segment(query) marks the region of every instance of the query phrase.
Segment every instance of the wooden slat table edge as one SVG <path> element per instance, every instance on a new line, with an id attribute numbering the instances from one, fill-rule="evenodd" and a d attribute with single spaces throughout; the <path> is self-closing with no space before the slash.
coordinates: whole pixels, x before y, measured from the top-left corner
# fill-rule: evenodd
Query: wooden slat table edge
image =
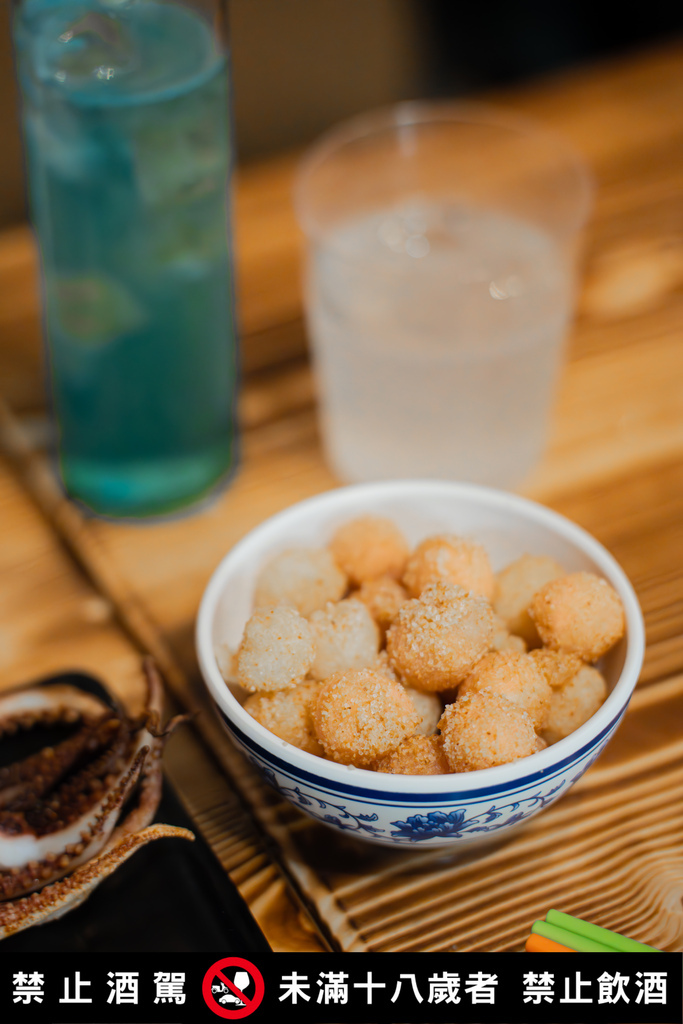
<path id="1" fill-rule="evenodd" d="M 30 495 L 79 567 L 91 581 L 102 597 L 111 602 L 120 624 L 142 653 L 152 655 L 173 697 L 180 707 L 193 714 L 195 727 L 211 750 L 235 788 L 244 794 L 246 789 L 239 779 L 244 776 L 244 761 L 228 740 L 206 701 L 201 701 L 194 692 L 189 681 L 157 627 L 135 596 L 103 556 L 80 510 L 63 495 L 44 455 L 33 450 L 20 425 L 0 397 L 0 449 L 11 460 Z M 265 829 L 264 838 L 297 901 L 305 911 L 316 918 L 315 909 L 304 895 L 312 888 L 307 867 L 300 863 L 294 876 L 291 871 L 290 862 L 281 846 L 275 848 L 271 837 Z M 321 939 L 330 949 L 335 947 L 325 921 L 316 919 Z"/>

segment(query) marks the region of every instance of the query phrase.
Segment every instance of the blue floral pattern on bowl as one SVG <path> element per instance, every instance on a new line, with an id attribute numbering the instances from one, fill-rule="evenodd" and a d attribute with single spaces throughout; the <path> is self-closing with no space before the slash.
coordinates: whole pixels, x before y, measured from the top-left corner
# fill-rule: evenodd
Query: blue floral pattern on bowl
<path id="1" fill-rule="evenodd" d="M 341 832 L 367 838 L 384 845 L 413 845 L 418 843 L 430 846 L 471 845 L 506 831 L 532 817 L 563 795 L 597 758 L 620 720 L 621 714 L 603 735 L 549 774 L 532 773 L 517 786 L 514 793 L 505 790 L 497 795 L 492 787 L 481 786 L 472 793 L 441 794 L 436 807 L 424 806 L 424 800 L 414 794 L 383 794 L 368 788 L 351 785 L 334 790 L 324 777 L 306 773 L 304 778 L 285 762 L 254 745 L 221 714 L 222 720 L 243 752 L 265 781 L 284 798 L 312 818 Z"/>
<path id="2" fill-rule="evenodd" d="M 566 784 L 562 781 L 548 793 L 544 795 L 539 792 L 524 801 L 516 801 L 498 808 L 492 805 L 488 810 L 471 818 L 467 818 L 467 808 L 461 808 L 446 813 L 442 811 L 432 811 L 424 815 L 420 814 L 409 816 L 406 821 L 395 821 L 390 823 L 399 829 L 392 833 L 392 837 L 407 838 L 412 841 L 418 841 L 435 837 L 449 837 L 466 833 L 491 832 L 499 826 L 491 823 L 501 820 L 505 811 L 512 811 L 505 818 L 505 825 L 510 826 L 534 815 L 539 810 L 553 801 Z"/>

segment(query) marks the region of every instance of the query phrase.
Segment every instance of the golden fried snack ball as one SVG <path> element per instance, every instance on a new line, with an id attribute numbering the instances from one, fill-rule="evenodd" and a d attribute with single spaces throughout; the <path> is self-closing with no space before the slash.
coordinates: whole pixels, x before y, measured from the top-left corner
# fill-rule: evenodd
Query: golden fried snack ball
<path id="1" fill-rule="evenodd" d="M 436 729 L 443 710 L 442 699 L 435 693 L 421 691 L 409 686 L 404 686 L 405 691 L 409 696 L 420 716 L 420 722 L 415 732 L 424 735 L 432 735 Z M 376 661 L 372 667 L 376 671 L 386 675 L 394 681 L 401 682 L 389 663 L 386 650 L 380 652 Z"/>
<path id="2" fill-rule="evenodd" d="M 389 662 L 388 654 L 386 650 L 381 650 L 378 655 L 376 660 L 371 667 L 373 670 L 386 675 L 395 682 L 401 682 L 398 676 L 391 666 Z"/>
<path id="3" fill-rule="evenodd" d="M 457 699 L 462 699 L 467 695 L 487 689 L 503 696 L 526 711 L 533 723 L 535 729 L 539 729 L 544 723 L 550 707 L 551 689 L 545 678 L 527 654 L 511 650 L 489 653 L 476 664 L 471 673 L 460 686 Z"/>
<path id="4" fill-rule="evenodd" d="M 313 711 L 321 684 L 313 681 L 306 681 L 286 691 L 250 695 L 244 704 L 244 708 L 252 717 L 275 735 L 301 749 L 324 758 L 324 750 L 316 735 L 313 720 Z"/>
<path id="5" fill-rule="evenodd" d="M 315 650 L 312 633 L 308 623 L 295 609 L 284 606 L 257 609 L 248 621 L 236 657 L 236 678 L 238 683 L 250 692 L 280 690 L 290 688 L 301 682 L 313 665 Z"/>
<path id="6" fill-rule="evenodd" d="M 411 597 L 419 597 L 428 585 L 438 582 L 443 582 L 460 586 L 491 601 L 495 588 L 495 579 L 486 550 L 477 542 L 452 534 L 445 534 L 428 537 L 418 545 L 408 560 L 403 578 L 403 583 Z"/>
<path id="7" fill-rule="evenodd" d="M 412 702 L 402 686 L 380 673 L 365 668 L 335 675 L 322 684 L 314 711 L 314 720 L 317 737 L 325 749 L 326 756 L 337 762 L 367 769 L 396 748 L 406 736 L 413 734 L 419 723 L 419 716 Z"/>
<path id="8" fill-rule="evenodd" d="M 529 656 L 544 676 L 549 685 L 554 689 L 561 687 L 575 675 L 584 664 L 583 660 L 578 655 L 562 651 L 556 651 L 545 648 L 537 648 L 529 652 Z"/>
<path id="9" fill-rule="evenodd" d="M 547 583 L 535 596 L 529 609 L 545 647 L 577 654 L 586 661 L 592 662 L 597 660 L 623 636 L 625 631 L 625 615 L 619 596 L 606 580 L 590 572 L 577 572 Z"/>
<path id="10" fill-rule="evenodd" d="M 444 583 L 435 583 L 426 588 L 419 599 L 407 601 L 401 608 L 387 634 L 387 650 L 390 664 L 405 684 L 424 691 L 437 691 L 447 689 L 462 681 L 489 648 L 493 634 L 493 614 L 490 606 L 484 598 L 466 591 L 462 588 Z"/>
<path id="11" fill-rule="evenodd" d="M 316 610 L 324 607 L 328 601 L 336 601 L 343 597 L 348 587 L 348 580 L 327 549 L 292 548 L 282 552 L 265 565 L 257 578 L 254 599 L 255 608 L 282 605 L 293 607 L 306 618 Z"/>
<path id="12" fill-rule="evenodd" d="M 408 594 L 402 585 L 394 578 L 388 575 L 384 575 L 371 580 L 364 581 L 358 590 L 354 592 L 352 596 L 363 602 L 378 625 L 383 637 L 396 615 L 399 609 L 408 599 Z"/>
<path id="13" fill-rule="evenodd" d="M 536 735 L 531 718 L 524 710 L 501 695 L 489 690 L 482 690 L 459 699 L 447 707 L 439 723 L 443 748 L 452 771 L 473 771 L 505 764 L 533 754 L 536 750 Z"/>
<path id="14" fill-rule="evenodd" d="M 443 751 L 439 737 L 434 736 L 414 735 L 403 740 L 396 749 L 378 762 L 374 769 L 382 773 L 413 775 L 433 775 L 448 774 L 451 770 L 447 759 Z"/>
<path id="15" fill-rule="evenodd" d="M 367 515 L 347 522 L 336 531 L 329 545 L 333 557 L 354 585 L 359 585 L 366 581 L 385 575 L 397 578 L 402 575 L 410 549 L 402 532 L 391 520 L 377 516 Z"/>
<path id="16" fill-rule="evenodd" d="M 514 650 L 524 654 L 527 650 L 527 644 L 521 636 L 515 635 L 509 632 L 503 619 L 494 612 L 494 632 L 491 644 L 492 650 Z"/>
<path id="17" fill-rule="evenodd" d="M 336 673 L 371 666 L 378 656 L 380 638 L 378 627 L 364 603 L 354 599 L 348 599 L 335 603 L 328 603 L 326 607 L 310 615 L 309 624 L 316 651 L 311 671 L 313 679 L 322 680 Z"/>
<path id="18" fill-rule="evenodd" d="M 525 554 L 499 572 L 496 578 L 497 585 L 493 603 L 494 610 L 504 621 L 509 632 L 523 638 L 529 647 L 541 646 L 537 629 L 528 612 L 528 608 L 537 592 L 547 583 L 566 574 L 564 568 L 556 561 L 548 556 L 536 556 Z"/>
<path id="19" fill-rule="evenodd" d="M 573 677 L 562 686 L 552 691 L 550 707 L 546 721 L 541 733 L 547 743 L 552 744 L 569 735 L 592 717 L 606 699 L 608 691 L 606 681 L 598 670 L 591 666 L 585 664 Z"/>

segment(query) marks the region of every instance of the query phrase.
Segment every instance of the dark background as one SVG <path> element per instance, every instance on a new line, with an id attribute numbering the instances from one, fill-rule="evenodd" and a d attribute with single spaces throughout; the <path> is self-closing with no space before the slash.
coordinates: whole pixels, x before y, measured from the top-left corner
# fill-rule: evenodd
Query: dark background
<path id="1" fill-rule="evenodd" d="M 470 94 L 527 81 L 601 59 L 608 59 L 679 38 L 683 35 L 683 4 L 653 0 L 640 4 L 605 3 L 601 0 L 543 0 L 475 2 L 459 0 L 227 0 L 231 30 L 237 158 L 245 162 L 308 142 L 335 121 L 371 107 L 411 98 Z M 11 0 L 0 0 L 0 154 L 0 227 L 26 218 L 16 92 L 10 42 Z"/>

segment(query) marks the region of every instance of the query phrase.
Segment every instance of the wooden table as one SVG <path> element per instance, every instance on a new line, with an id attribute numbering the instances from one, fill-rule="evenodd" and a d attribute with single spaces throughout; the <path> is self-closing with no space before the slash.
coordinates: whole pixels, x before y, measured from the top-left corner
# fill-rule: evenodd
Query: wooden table
<path id="1" fill-rule="evenodd" d="M 236 200 L 238 269 L 245 375 L 242 399 L 243 465 L 235 481 L 215 504 L 193 516 L 155 526 L 118 525 L 84 518 L 59 496 L 41 451 L 46 422 L 41 382 L 35 250 L 28 229 L 20 227 L 0 236 L 0 389 L 2 394 L 0 484 L 0 660 L 3 687 L 66 666 L 95 670 L 132 703 L 140 700 L 139 651 L 149 650 L 159 659 L 176 700 L 200 712 L 194 725 L 175 738 L 167 751 L 169 771 L 276 950 L 519 950 L 532 921 L 553 905 L 663 948 L 683 950 L 683 47 L 676 45 L 495 97 L 500 104 L 536 116 L 563 133 L 590 163 L 598 183 L 597 206 L 588 231 L 584 283 L 547 454 L 523 492 L 558 509 L 593 532 L 619 559 L 637 589 L 646 617 L 648 648 L 640 684 L 627 718 L 604 756 L 560 803 L 532 821 L 515 839 L 481 856 L 398 851 L 337 842 L 332 855 L 320 829 L 266 789 L 222 735 L 204 701 L 193 649 L 193 622 L 201 591 L 220 556 L 253 525 L 290 503 L 337 484 L 320 455 L 312 376 L 307 362 L 299 282 L 301 245 L 289 199 L 295 156 L 246 169 L 238 176 Z"/>

